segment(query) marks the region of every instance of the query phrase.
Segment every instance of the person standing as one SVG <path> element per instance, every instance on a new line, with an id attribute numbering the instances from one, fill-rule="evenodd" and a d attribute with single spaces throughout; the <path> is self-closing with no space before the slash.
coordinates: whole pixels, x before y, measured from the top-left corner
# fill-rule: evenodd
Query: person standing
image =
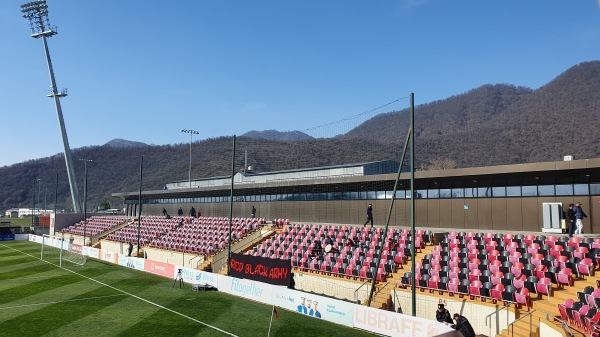
<path id="1" fill-rule="evenodd" d="M 128 256 L 131 256 L 133 250 L 133 246 L 132 242 L 129 242 L 128 252 Z"/>
<path id="2" fill-rule="evenodd" d="M 583 234 L 583 222 L 582 222 L 584 218 L 587 218 L 587 216 L 581 207 L 581 203 L 577 202 L 574 209 L 575 214 L 576 218 L 576 230 L 575 234 L 579 234 L 579 235 Z"/>
<path id="3" fill-rule="evenodd" d="M 566 217 L 565 221 L 567 222 L 568 230 L 569 237 L 572 237 L 575 232 L 576 228 L 576 215 L 574 209 L 574 204 L 570 203 L 569 206 L 568 210 L 566 212 Z"/>
<path id="4" fill-rule="evenodd" d="M 256 215 L 256 208 L 253 206 L 252 205 L 251 218 L 254 219 Z"/>
<path id="5" fill-rule="evenodd" d="M 461 332 L 464 337 L 475 337 L 475 333 L 473 328 L 470 323 L 465 317 L 458 314 L 458 313 L 454 313 L 453 317 L 456 322 L 455 324 L 451 325 L 452 328 Z"/>
<path id="6" fill-rule="evenodd" d="M 192 217 L 196 217 L 196 211 L 194 207 L 192 206 L 189 212 L 189 215 Z"/>
<path id="7" fill-rule="evenodd" d="M 163 208 L 162 212 L 163 216 L 166 216 L 167 214 L 167 212 L 165 208 Z"/>
<path id="8" fill-rule="evenodd" d="M 368 204 L 367 211 L 366 210 L 367 216 L 367 220 L 363 226 L 364 228 L 370 221 L 371 227 L 372 229 L 373 227 L 373 217 L 372 208 L 372 204 Z"/>
<path id="9" fill-rule="evenodd" d="M 440 303 L 439 305 L 438 303 L 438 308 L 436 311 L 436 320 L 439 322 L 452 324 L 453 322 L 450 312 L 446 309 L 445 308 L 444 304 Z"/>
<path id="10" fill-rule="evenodd" d="M 178 212 L 178 216 L 182 216 L 183 215 L 183 211 L 181 207 L 179 207 Z"/>

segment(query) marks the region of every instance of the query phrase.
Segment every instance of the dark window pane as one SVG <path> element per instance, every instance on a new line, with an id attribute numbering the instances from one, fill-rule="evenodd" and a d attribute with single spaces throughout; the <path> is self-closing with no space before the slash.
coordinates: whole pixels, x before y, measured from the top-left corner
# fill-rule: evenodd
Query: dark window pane
<path id="1" fill-rule="evenodd" d="M 373 191 L 369 191 L 368 193 L 367 191 L 367 199 L 376 199 L 377 197 L 377 193 Z"/>
<path id="2" fill-rule="evenodd" d="M 590 184 L 590 189 L 591 195 L 600 195 L 600 184 Z"/>
<path id="3" fill-rule="evenodd" d="M 460 198 L 464 197 L 464 189 L 462 188 L 453 188 L 452 191 L 452 198 Z"/>
<path id="4" fill-rule="evenodd" d="M 482 187 L 478 188 L 478 197 L 481 198 L 486 197 L 490 197 L 492 196 L 491 187 Z"/>
<path id="5" fill-rule="evenodd" d="M 417 190 L 416 193 L 416 198 L 427 198 L 427 190 Z"/>
<path id="6" fill-rule="evenodd" d="M 493 187 L 492 190 L 492 196 L 495 197 L 505 197 L 506 195 L 506 188 L 504 187 Z"/>
<path id="7" fill-rule="evenodd" d="M 538 188 L 538 195 L 541 196 L 554 196 L 555 194 L 554 189 L 554 185 L 539 185 Z"/>
<path id="8" fill-rule="evenodd" d="M 522 189 L 522 196 L 537 196 L 537 186 L 523 186 Z"/>
<path id="9" fill-rule="evenodd" d="M 477 197 L 477 189 L 475 188 L 465 188 L 464 191 L 464 197 L 469 198 Z"/>
<path id="10" fill-rule="evenodd" d="M 589 185 L 587 184 L 575 184 L 574 187 L 574 195 L 589 195 Z"/>
<path id="11" fill-rule="evenodd" d="M 521 187 L 519 186 L 510 186 L 506 187 L 506 196 L 512 197 L 516 197 L 521 196 Z"/>
<path id="12" fill-rule="evenodd" d="M 556 195 L 565 195 L 569 196 L 573 195 L 573 185 L 571 184 L 567 184 L 569 185 L 556 185 L 555 187 L 556 191 Z"/>

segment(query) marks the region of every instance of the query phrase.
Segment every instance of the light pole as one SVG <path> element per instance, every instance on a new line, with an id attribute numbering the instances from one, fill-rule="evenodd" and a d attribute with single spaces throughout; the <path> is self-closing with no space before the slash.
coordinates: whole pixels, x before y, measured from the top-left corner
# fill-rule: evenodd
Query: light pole
<path id="1" fill-rule="evenodd" d="M 87 164 L 88 162 L 92 162 L 94 160 L 86 159 L 79 159 L 79 160 L 84 162 L 84 200 L 83 204 L 84 214 L 84 220 L 83 245 L 87 244 L 86 243 L 86 235 L 87 215 Z"/>
<path id="2" fill-rule="evenodd" d="M 40 181 L 43 180 L 38 178 L 37 180 L 38 182 L 38 187 L 37 200 L 37 204 L 38 208 L 41 208 L 40 196 L 41 194 L 41 185 Z M 41 210 L 38 211 L 38 217 L 41 213 Z"/>
<path id="3" fill-rule="evenodd" d="M 197 131 L 189 129 L 182 129 L 181 132 L 190 134 L 189 159 L 189 176 L 188 174 L 189 182 L 189 187 L 191 188 L 191 177 L 192 157 L 192 136 L 195 134 L 200 134 Z"/>
<path id="4" fill-rule="evenodd" d="M 45 0 L 37 0 L 20 6 L 24 18 L 29 20 L 31 31 L 31 37 L 36 38 L 42 38 L 50 77 L 51 83 L 51 93 L 46 96 L 54 99 L 60 129 L 63 143 L 64 153 L 74 211 L 79 214 L 81 207 L 80 198 L 77 186 L 65 125 L 60 102 L 60 98 L 68 96 L 65 88 L 60 92 L 58 91 L 54 74 L 48 46 L 47 38 L 57 34 L 56 26 L 50 25 L 48 14 L 48 7 Z"/>

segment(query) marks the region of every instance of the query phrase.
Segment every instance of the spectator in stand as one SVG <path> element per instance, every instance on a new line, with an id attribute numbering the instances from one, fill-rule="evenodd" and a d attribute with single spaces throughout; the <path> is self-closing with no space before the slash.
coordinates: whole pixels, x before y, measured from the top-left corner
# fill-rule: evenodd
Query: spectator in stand
<path id="1" fill-rule="evenodd" d="M 189 215 L 192 217 L 196 217 L 196 211 L 194 207 L 192 206 L 189 212 Z"/>
<path id="2" fill-rule="evenodd" d="M 253 220 L 256 216 L 256 208 L 253 206 L 252 205 L 251 217 Z"/>
<path id="3" fill-rule="evenodd" d="M 167 212 L 165 208 L 163 208 L 162 212 L 163 216 L 166 216 L 167 214 Z"/>
<path id="4" fill-rule="evenodd" d="M 464 337 L 475 337 L 475 333 L 470 323 L 466 318 L 462 316 L 457 313 L 455 313 L 453 317 L 456 322 L 455 324 L 451 325 L 452 328 L 461 332 Z M 450 323 L 445 323 L 448 324 Z"/>
<path id="5" fill-rule="evenodd" d="M 583 222 L 582 222 L 584 218 L 587 218 L 587 216 L 584 212 L 581 207 L 581 203 L 577 202 L 574 209 L 575 214 L 576 218 L 576 229 L 575 234 L 579 235 L 583 234 Z"/>
<path id="6" fill-rule="evenodd" d="M 346 239 L 346 244 L 351 250 L 354 246 L 354 241 L 352 239 L 348 239 L 347 241 Z"/>
<path id="7" fill-rule="evenodd" d="M 445 308 L 444 304 L 440 303 L 439 305 L 438 303 L 438 308 L 436 311 L 436 320 L 439 322 L 452 324 L 453 322 L 450 312 L 446 309 Z"/>
<path id="8" fill-rule="evenodd" d="M 367 227 L 366 226 L 370 221 L 371 227 L 372 229 L 373 227 L 373 217 L 372 208 L 372 204 L 368 204 L 368 205 L 366 213 L 367 217 L 367 221 L 364 223 L 363 227 Z"/>
<path id="9" fill-rule="evenodd" d="M 178 216 L 182 216 L 183 215 L 183 211 L 181 207 L 179 207 L 178 212 Z"/>
<path id="10" fill-rule="evenodd" d="M 569 208 L 566 212 L 566 218 L 565 220 L 567 224 L 569 237 L 572 237 L 575 232 L 576 228 L 576 215 L 574 209 L 574 204 L 570 203 L 572 204 L 569 204 Z"/>
<path id="11" fill-rule="evenodd" d="M 201 216 L 201 212 L 199 209 L 197 212 L 197 218 L 200 218 Z"/>
<path id="12" fill-rule="evenodd" d="M 312 251 L 312 255 L 313 259 L 322 256 L 323 250 L 321 243 L 319 240 L 315 240 L 315 244 L 313 249 Z"/>

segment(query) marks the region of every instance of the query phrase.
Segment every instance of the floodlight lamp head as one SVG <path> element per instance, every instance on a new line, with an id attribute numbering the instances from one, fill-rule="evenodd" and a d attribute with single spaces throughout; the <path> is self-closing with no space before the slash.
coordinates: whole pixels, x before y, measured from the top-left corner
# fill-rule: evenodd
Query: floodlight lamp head
<path id="1" fill-rule="evenodd" d="M 56 29 L 50 25 L 48 14 L 48 7 L 45 0 L 38 0 L 21 5 L 21 10 L 23 18 L 29 19 L 30 24 L 30 28 L 32 32 L 31 36 L 37 38 L 43 36 L 49 37 L 57 34 Z"/>

